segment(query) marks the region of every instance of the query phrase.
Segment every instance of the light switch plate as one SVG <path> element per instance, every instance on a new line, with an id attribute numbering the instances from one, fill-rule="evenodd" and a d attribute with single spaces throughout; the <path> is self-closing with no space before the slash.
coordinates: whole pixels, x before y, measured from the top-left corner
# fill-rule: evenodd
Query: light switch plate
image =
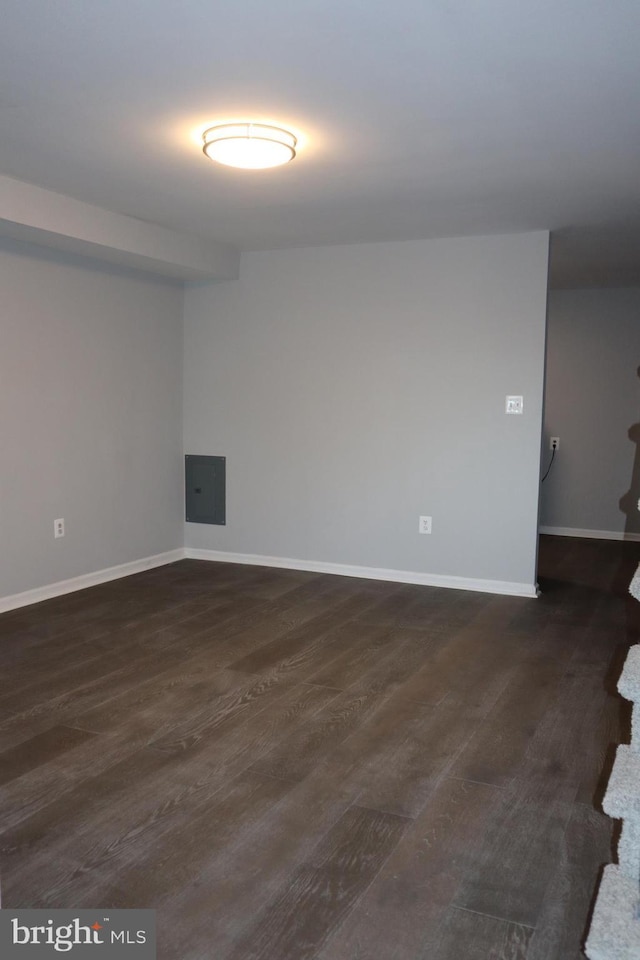
<path id="1" fill-rule="evenodd" d="M 505 412 L 508 414 L 523 414 L 523 396 L 506 396 Z"/>

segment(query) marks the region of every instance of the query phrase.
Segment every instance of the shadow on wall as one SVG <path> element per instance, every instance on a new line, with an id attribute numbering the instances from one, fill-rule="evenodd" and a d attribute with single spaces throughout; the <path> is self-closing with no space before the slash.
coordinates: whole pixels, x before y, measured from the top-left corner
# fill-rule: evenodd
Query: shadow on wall
<path id="1" fill-rule="evenodd" d="M 640 534 L 640 512 L 639 508 L 640 492 L 640 423 L 635 423 L 628 431 L 628 437 L 635 445 L 635 451 L 630 488 L 619 501 L 620 510 L 626 515 L 625 526 L 625 534 Z M 640 378 L 640 366 L 637 371 Z"/>
<path id="2" fill-rule="evenodd" d="M 625 599 L 626 625 L 626 638 L 629 645 L 637 643 L 640 638 L 640 604 L 629 595 L 629 585 L 638 565 L 637 543 L 627 543 L 623 552 L 623 558 L 618 571 L 617 586 L 622 588 L 620 593 Z M 628 436 L 631 442 L 635 444 L 635 449 L 630 488 L 619 500 L 619 508 L 625 515 L 625 539 L 633 535 L 636 540 L 640 534 L 640 423 L 636 423 L 628 429 Z M 640 368 L 636 371 L 640 378 Z"/>

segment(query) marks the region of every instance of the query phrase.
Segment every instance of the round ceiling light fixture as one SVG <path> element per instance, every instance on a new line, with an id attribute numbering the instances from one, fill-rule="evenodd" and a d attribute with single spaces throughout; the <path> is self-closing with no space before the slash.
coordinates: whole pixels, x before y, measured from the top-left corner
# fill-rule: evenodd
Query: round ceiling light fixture
<path id="1" fill-rule="evenodd" d="M 211 160 L 226 165 L 246 169 L 264 169 L 284 164 L 292 160 L 296 155 L 297 137 L 292 133 L 280 127 L 246 121 L 219 125 L 210 127 L 202 133 L 203 151 Z"/>

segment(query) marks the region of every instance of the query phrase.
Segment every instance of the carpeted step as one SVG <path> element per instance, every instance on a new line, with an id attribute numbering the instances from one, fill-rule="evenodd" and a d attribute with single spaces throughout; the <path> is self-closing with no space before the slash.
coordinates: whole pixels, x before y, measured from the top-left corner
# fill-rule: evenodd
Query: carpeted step
<path id="1" fill-rule="evenodd" d="M 612 864 L 605 867 L 596 902 L 585 950 L 589 960 L 637 960 L 640 956 L 640 900 L 638 883 L 625 876 L 617 865 Z"/>

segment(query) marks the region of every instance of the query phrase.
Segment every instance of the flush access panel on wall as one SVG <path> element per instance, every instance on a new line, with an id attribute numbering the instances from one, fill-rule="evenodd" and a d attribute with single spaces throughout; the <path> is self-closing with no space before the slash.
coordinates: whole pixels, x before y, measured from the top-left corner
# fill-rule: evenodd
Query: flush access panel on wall
<path id="1" fill-rule="evenodd" d="M 186 522 L 225 525 L 225 514 L 226 458 L 218 456 L 185 455 Z"/>

